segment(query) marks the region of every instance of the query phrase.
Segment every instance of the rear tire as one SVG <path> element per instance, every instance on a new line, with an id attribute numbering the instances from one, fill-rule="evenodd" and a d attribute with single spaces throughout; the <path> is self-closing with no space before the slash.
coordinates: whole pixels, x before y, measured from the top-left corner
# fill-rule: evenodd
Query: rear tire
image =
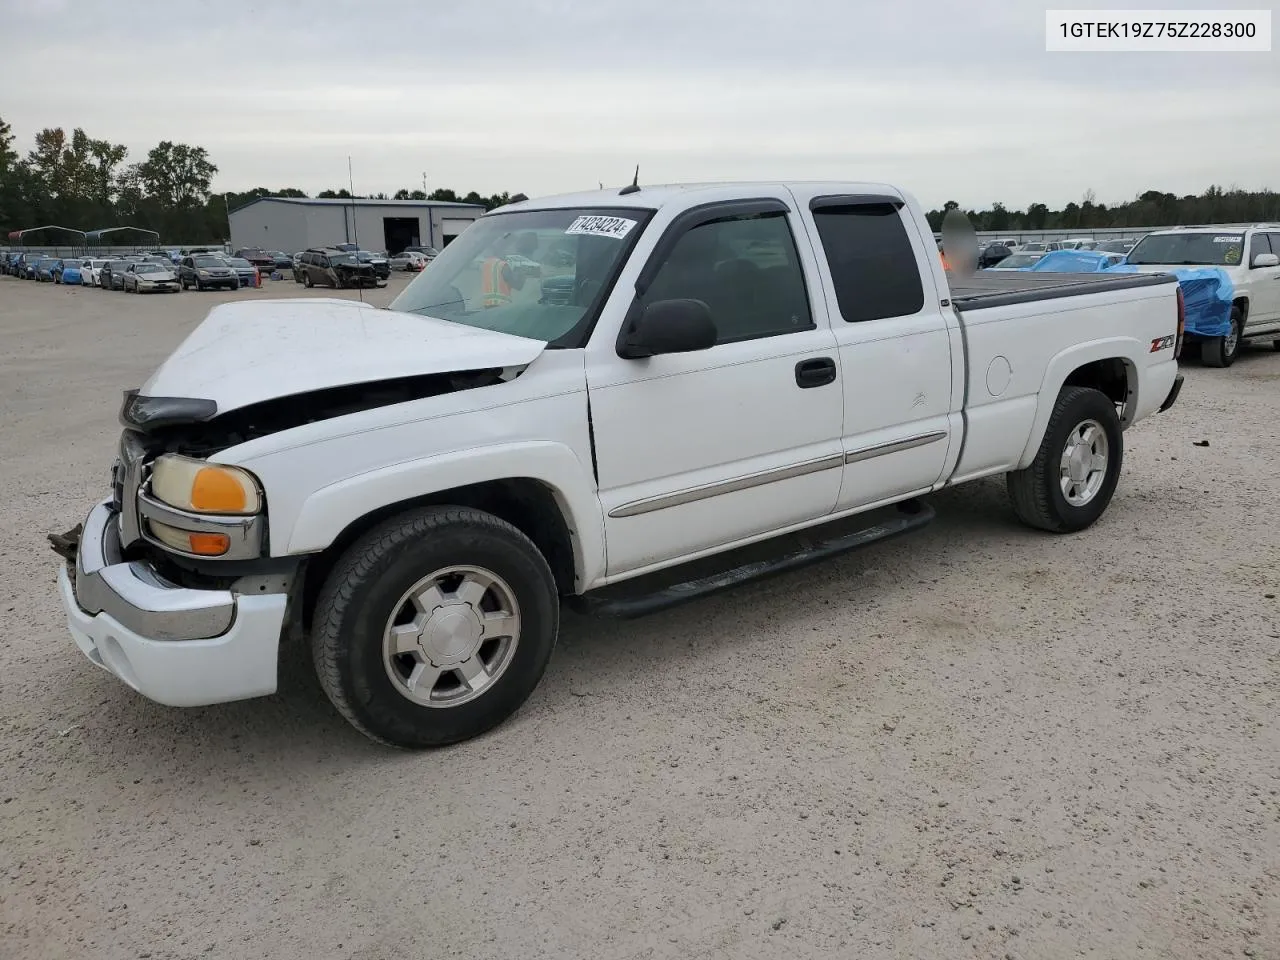
<path id="1" fill-rule="evenodd" d="M 1123 435 L 1114 402 L 1100 391 L 1090 388 L 1067 386 L 1060 392 L 1035 459 L 1029 467 L 1006 474 L 1007 488 L 1015 513 L 1021 521 L 1031 527 L 1057 533 L 1075 532 L 1089 527 L 1102 515 L 1114 494 L 1123 461 Z"/>
<path id="2" fill-rule="evenodd" d="M 311 633 L 314 662 L 321 685 L 336 708 L 355 727 L 373 740 L 408 748 L 437 747 L 475 737 L 502 723 L 524 703 L 539 681 L 553 652 L 558 630 L 559 598 L 552 572 L 534 544 L 516 528 L 491 514 L 469 508 L 438 506 L 410 511 L 392 518 L 360 537 L 339 559 L 318 595 Z M 408 640 L 396 640 L 393 625 L 409 626 Z M 413 652 L 396 654 L 402 646 Z"/>
<path id="3" fill-rule="evenodd" d="M 1231 366 L 1239 354 L 1242 342 L 1243 314 L 1239 307 L 1233 307 L 1231 313 L 1231 333 L 1224 337 L 1216 337 L 1203 342 L 1202 357 L 1205 365 L 1222 369 Z"/>

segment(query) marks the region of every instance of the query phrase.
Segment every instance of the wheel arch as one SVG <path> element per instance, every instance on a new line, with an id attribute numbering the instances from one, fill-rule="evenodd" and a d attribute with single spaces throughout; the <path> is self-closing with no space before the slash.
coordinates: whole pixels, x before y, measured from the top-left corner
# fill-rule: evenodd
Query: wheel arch
<path id="1" fill-rule="evenodd" d="M 537 545 L 547 559 L 562 593 L 580 592 L 603 575 L 605 562 L 604 521 L 591 477 L 568 447 L 540 442 L 510 447 L 480 448 L 383 467 L 316 490 L 305 499 L 288 531 L 271 530 L 273 540 L 287 542 L 286 555 L 310 555 L 308 579 L 324 574 L 338 555 L 364 532 L 392 515 L 422 506 L 448 504 L 485 510 L 516 526 Z"/>
<path id="2" fill-rule="evenodd" d="M 1059 395 L 1065 386 L 1083 386 L 1100 390 L 1122 408 L 1120 415 L 1122 430 L 1131 423 L 1139 402 L 1140 378 L 1140 344 L 1132 338 L 1113 338 L 1078 345 L 1060 353 L 1050 360 L 1038 396 L 1036 416 L 1016 469 L 1024 469 L 1032 463 L 1040 446 Z"/>

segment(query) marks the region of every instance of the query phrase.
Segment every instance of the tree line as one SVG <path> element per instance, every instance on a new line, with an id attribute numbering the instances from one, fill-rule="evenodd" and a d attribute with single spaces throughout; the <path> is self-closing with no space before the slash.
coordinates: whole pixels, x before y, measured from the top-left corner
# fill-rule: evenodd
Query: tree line
<path id="1" fill-rule="evenodd" d="M 258 187 L 244 192 L 215 193 L 212 184 L 218 169 L 203 147 L 161 140 L 143 159 L 130 163 L 127 147 L 91 137 L 82 129 L 47 128 L 36 134 L 32 148 L 23 156 L 18 153 L 10 126 L 0 117 L 0 242 L 12 230 L 53 224 L 84 231 L 115 226 L 134 226 L 157 231 L 165 241 L 210 242 L 228 239 L 228 211 L 261 196 L 308 197 L 302 189 Z M 1250 191 L 1212 186 L 1199 195 L 1179 196 L 1150 189 L 1125 204 L 1099 204 L 1092 190 L 1057 211 L 1037 202 L 1020 211 L 994 202 L 989 209 L 964 211 L 978 231 L 1012 232 L 1057 229 L 1088 229 L 1280 220 L 1280 194 L 1270 190 Z M 448 188 L 430 191 L 401 189 L 392 194 L 354 195 L 361 199 L 425 200 L 474 203 L 491 209 L 509 202 L 509 194 L 482 195 L 474 190 L 462 195 Z M 927 214 L 932 229 L 939 231 L 945 213 L 961 205 L 952 200 Z M 320 190 L 316 198 L 353 198 L 347 188 Z"/>
<path id="2" fill-rule="evenodd" d="M 1069 202 L 1060 210 L 1052 210 L 1043 203 L 1031 203 L 1025 210 L 1009 209 L 999 202 L 984 210 L 963 210 L 976 230 L 1014 233 L 1061 229 L 1082 230 L 1114 228 L 1270 221 L 1280 221 L 1280 193 L 1267 189 L 1256 191 L 1211 186 L 1201 194 L 1180 196 L 1155 190 L 1145 191 L 1131 201 L 1110 206 L 1098 203 L 1092 189 L 1086 192 L 1079 203 Z M 926 215 L 933 230 L 940 231 L 945 213 L 961 207 L 956 201 L 948 201 L 941 210 L 930 210 Z"/>
<path id="3" fill-rule="evenodd" d="M 219 242 L 229 238 L 228 212 L 263 195 L 308 198 L 308 193 L 293 187 L 274 189 L 259 187 L 243 192 L 214 192 L 213 180 L 219 169 L 203 147 L 161 140 L 143 159 L 130 163 L 127 147 L 91 137 L 79 127 L 69 135 L 61 128 L 47 128 L 36 134 L 32 148 L 24 155 L 18 152 L 10 125 L 0 118 L 0 244 L 10 231 L 52 225 L 83 231 L 128 225 L 158 232 L 165 242 Z M 464 194 L 445 188 L 431 191 L 401 189 L 394 194 L 354 195 L 362 199 L 408 199 L 474 203 L 492 209 L 510 201 L 509 193 L 486 196 L 473 191 Z M 352 198 L 346 188 L 319 191 L 317 198 Z"/>

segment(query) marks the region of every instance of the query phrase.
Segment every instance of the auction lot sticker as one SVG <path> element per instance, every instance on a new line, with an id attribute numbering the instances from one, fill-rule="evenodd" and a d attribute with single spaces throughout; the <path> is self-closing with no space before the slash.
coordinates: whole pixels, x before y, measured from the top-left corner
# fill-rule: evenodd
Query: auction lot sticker
<path id="1" fill-rule="evenodd" d="M 579 217 L 565 229 L 565 235 L 588 235 L 610 237 L 616 239 L 623 239 L 638 222 L 626 218 L 611 216 L 588 215 Z"/>

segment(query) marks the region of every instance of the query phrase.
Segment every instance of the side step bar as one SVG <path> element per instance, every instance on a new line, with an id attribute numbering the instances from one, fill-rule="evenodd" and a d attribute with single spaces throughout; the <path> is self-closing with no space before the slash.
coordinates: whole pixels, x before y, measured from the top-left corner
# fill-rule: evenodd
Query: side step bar
<path id="1" fill-rule="evenodd" d="M 801 568 L 815 562 L 914 531 L 927 525 L 937 516 L 933 508 L 922 501 L 909 500 L 890 508 L 882 519 L 867 525 L 865 516 L 853 518 L 865 524 L 851 531 L 815 538 L 824 528 L 819 527 L 781 538 L 785 545 L 779 555 L 755 560 L 642 593 L 644 577 L 566 599 L 566 604 L 581 614 L 620 619 L 632 619 L 653 613 L 745 583 Z M 733 553 L 747 552 L 762 546 L 766 549 L 772 544 L 766 541 Z M 726 558 L 716 557 L 708 560 L 724 563 Z M 690 565 L 704 566 L 705 560 Z M 652 576 L 661 577 L 667 570 Z"/>

